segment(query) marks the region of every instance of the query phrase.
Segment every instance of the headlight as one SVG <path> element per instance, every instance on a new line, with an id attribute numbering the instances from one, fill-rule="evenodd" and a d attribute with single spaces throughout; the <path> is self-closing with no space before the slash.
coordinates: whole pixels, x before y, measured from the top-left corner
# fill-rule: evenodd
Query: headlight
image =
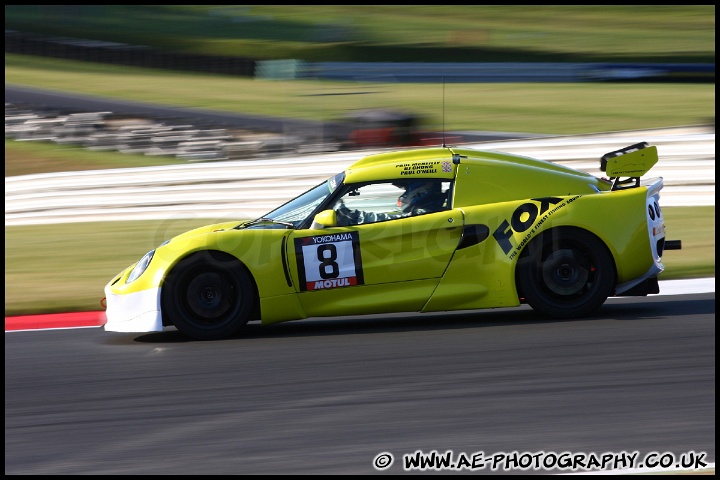
<path id="1" fill-rule="evenodd" d="M 133 269 L 127 279 L 125 283 L 128 284 L 134 281 L 147 269 L 154 254 L 155 250 L 152 250 L 143 256 Z"/>

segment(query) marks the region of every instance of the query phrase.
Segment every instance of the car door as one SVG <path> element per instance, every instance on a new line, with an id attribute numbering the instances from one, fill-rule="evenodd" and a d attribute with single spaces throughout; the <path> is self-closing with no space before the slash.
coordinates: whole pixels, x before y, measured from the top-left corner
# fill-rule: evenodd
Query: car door
<path id="1" fill-rule="evenodd" d="M 293 231 L 286 248 L 293 282 L 307 316 L 318 316 L 410 311 L 420 310 L 430 296 L 444 272 L 460 240 L 462 232 L 462 211 L 449 209 L 415 216 L 394 218 L 390 215 L 383 217 L 389 207 L 383 206 L 381 196 L 364 195 L 360 192 L 345 198 L 355 203 L 351 207 L 361 205 L 371 213 L 369 223 Z M 396 207 L 397 194 L 392 192 L 388 197 Z M 386 188 L 386 185 L 365 190 Z"/>

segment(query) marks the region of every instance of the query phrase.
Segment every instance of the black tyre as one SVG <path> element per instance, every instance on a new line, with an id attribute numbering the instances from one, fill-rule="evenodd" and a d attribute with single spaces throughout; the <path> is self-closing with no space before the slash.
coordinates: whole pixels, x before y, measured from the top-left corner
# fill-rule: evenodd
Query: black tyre
<path id="1" fill-rule="evenodd" d="M 544 233 L 533 240 L 522 253 L 518 262 L 516 280 L 519 292 L 533 309 L 549 317 L 560 318 L 580 317 L 596 311 L 606 300 L 613 290 L 617 278 L 613 258 L 603 242 L 589 232 L 578 229 L 559 229 Z"/>
<path id="2" fill-rule="evenodd" d="M 239 331 L 249 320 L 255 301 L 254 285 L 249 274 L 241 263 L 229 256 L 215 252 L 200 252 L 182 261 L 170 272 L 163 285 L 161 301 L 162 314 L 167 323 L 172 323 L 183 334 L 196 340 L 217 340 L 231 336 Z"/>

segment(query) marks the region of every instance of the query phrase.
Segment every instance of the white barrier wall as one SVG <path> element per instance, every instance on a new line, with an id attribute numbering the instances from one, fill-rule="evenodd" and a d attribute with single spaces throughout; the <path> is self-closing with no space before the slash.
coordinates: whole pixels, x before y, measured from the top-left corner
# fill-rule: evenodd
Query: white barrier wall
<path id="1" fill-rule="evenodd" d="M 192 163 L 186 165 L 28 175 L 5 178 L 5 226 L 45 223 L 180 218 L 245 219 L 258 217 L 343 169 L 369 152 L 354 151 L 337 153 L 219 162 Z M 665 186 L 661 194 L 663 206 L 695 205 L 715 205 L 715 134 L 705 127 L 666 129 L 636 132 L 622 132 L 572 137 L 556 137 L 480 143 L 465 146 L 475 148 L 504 151 L 560 163 L 599 176 L 605 176 L 599 169 L 600 157 L 606 153 L 632 144 L 645 141 L 658 147 L 659 161 L 648 176 L 663 177 Z"/>

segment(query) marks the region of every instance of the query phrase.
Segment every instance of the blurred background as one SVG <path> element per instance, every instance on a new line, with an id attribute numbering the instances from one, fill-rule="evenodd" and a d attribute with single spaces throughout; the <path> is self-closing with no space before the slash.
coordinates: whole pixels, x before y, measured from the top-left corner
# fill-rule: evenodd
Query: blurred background
<path id="1" fill-rule="evenodd" d="M 159 53 L 206 56 L 205 72 L 212 69 L 210 60 L 215 57 L 245 59 L 252 61 L 289 59 L 310 62 L 559 62 L 714 63 L 714 5 L 655 5 L 650 8 L 632 5 L 507 6 L 487 5 L 462 6 L 424 5 L 332 5 L 328 6 L 256 5 L 127 6 L 115 5 L 5 5 L 5 29 L 22 33 L 82 39 L 128 52 L 154 50 Z"/>
<path id="2" fill-rule="evenodd" d="M 8 185 L 43 173 L 48 183 L 22 195 L 35 199 L 39 209 L 49 208 L 48 192 L 59 189 L 57 179 L 67 172 L 247 160 L 377 148 L 440 144 L 443 138 L 456 143 L 659 129 L 690 126 L 714 133 L 715 101 L 715 5 L 628 6 L 621 5 L 551 6 L 332 5 L 328 6 L 249 5 L 133 6 L 114 5 L 5 5 L 6 179 L 6 314 L 98 309 L 103 285 L 113 275 L 167 237 L 214 219 L 193 218 L 52 225 L 7 226 Z M 714 276 L 714 207 L 667 209 L 669 227 L 697 232 L 696 248 L 668 260 L 668 277 Z M 140 202 L 140 194 L 122 196 L 127 203 Z"/>
<path id="3" fill-rule="evenodd" d="M 224 133 L 236 141 L 223 152 L 199 149 L 182 151 L 183 158 L 225 159 L 279 151 L 350 149 L 357 147 L 421 145 L 437 141 L 438 133 L 449 129 L 459 141 L 495 138 L 525 134 L 570 134 L 694 124 L 715 123 L 708 94 L 714 82 L 714 6 L 657 6 L 650 9 L 634 6 L 360 6 L 232 6 L 10 5 L 5 8 L 6 83 L 190 108 L 217 110 L 255 116 L 203 119 L 208 125 L 234 128 Z M 98 103 L 96 110 L 132 115 L 146 111 L 138 105 L 128 108 Z M 80 101 L 45 97 L 42 104 L 68 111 Z M 201 116 L 176 111 L 175 125 L 201 121 Z M 32 98 L 6 89 L 6 102 L 29 103 Z M 191 140 L 207 146 L 215 132 Z M 95 129 L 105 125 L 100 118 L 90 119 Z M 624 108 L 623 115 L 609 116 L 612 108 Z M 263 138 L 248 138 L 249 133 L 264 133 Z M 72 129 L 78 130 L 79 118 L 72 119 Z M 702 90 L 686 84 L 705 84 Z M 97 64 L 115 66 L 105 70 Z"/>

